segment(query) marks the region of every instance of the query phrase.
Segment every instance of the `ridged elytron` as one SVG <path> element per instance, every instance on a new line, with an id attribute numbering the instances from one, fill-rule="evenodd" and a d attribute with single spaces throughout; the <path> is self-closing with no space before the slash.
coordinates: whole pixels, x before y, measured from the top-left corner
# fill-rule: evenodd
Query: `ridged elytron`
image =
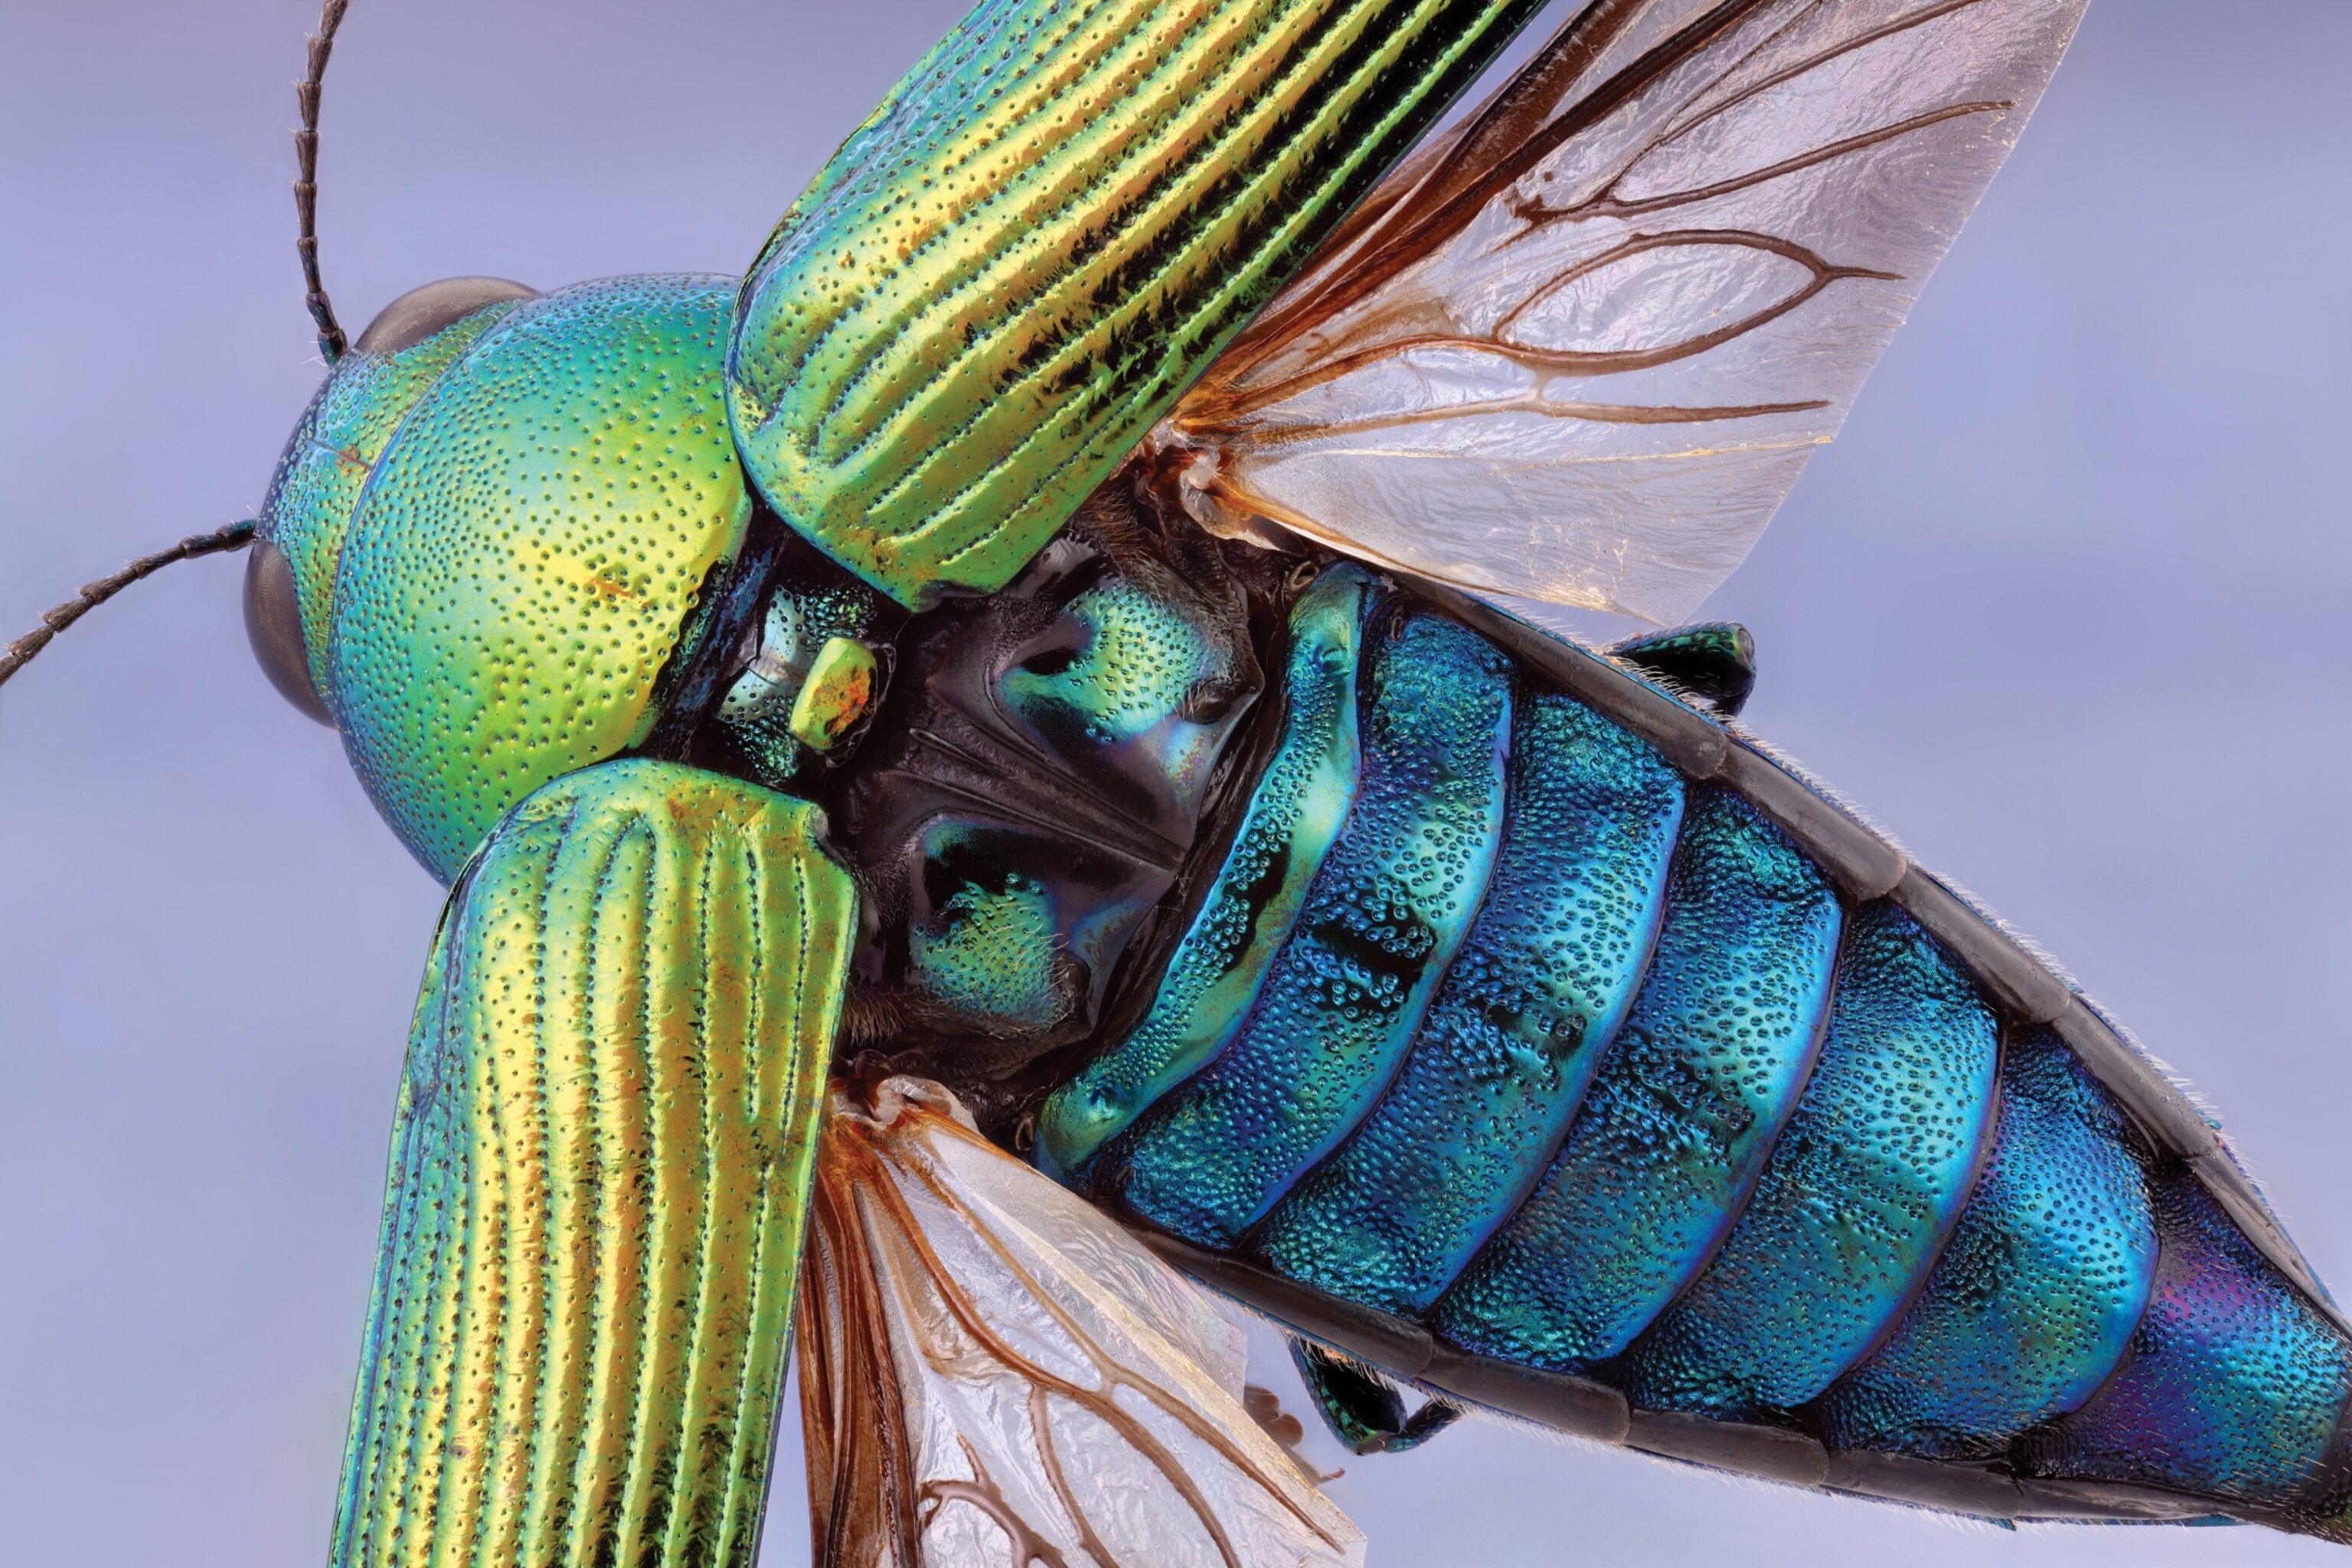
<path id="1" fill-rule="evenodd" d="M 165 554 L 251 544 L 247 621 L 273 681 L 337 731 L 384 819 L 451 890 L 413 1032 L 333 1550 L 337 1563 L 745 1563 L 755 1552 L 794 1299 L 821 1563 L 1344 1562 L 1361 1542 L 1240 1408 L 1224 1332 L 1172 1268 L 1285 1324 L 1333 1429 L 1361 1451 L 1411 1446 L 1469 1406 L 1773 1480 L 1997 1519 L 2239 1520 L 2352 1539 L 2352 1332 L 2207 1121 L 2062 977 L 1738 728 L 1751 651 L 1738 628 L 1702 624 L 1597 653 L 1530 628 L 1473 595 L 1486 589 L 1679 621 L 1738 560 L 1858 384 L 2016 136 L 2081 14 L 2076 0 L 1591 0 L 1471 113 L 1444 112 L 1541 8 L 1528 0 L 989 0 L 911 71 L 789 211 L 745 279 L 619 279 L 553 291 L 458 279 L 406 295 L 347 346 L 308 261 L 329 373 L 252 524 Z M 119 583 L 110 580 L 14 648 L 0 679 Z"/>

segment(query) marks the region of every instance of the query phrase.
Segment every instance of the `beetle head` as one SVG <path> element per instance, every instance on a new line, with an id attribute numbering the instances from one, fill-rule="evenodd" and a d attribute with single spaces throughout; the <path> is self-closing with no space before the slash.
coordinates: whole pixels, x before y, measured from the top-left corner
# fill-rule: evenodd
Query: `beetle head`
<path id="1" fill-rule="evenodd" d="M 394 300 L 333 366 L 289 442 L 265 501 L 246 577 L 244 615 L 257 657 L 275 687 L 305 713 L 331 725 L 326 658 L 335 571 L 366 481 L 403 419 L 481 332 L 534 291 L 520 284 L 491 278 L 457 278 L 428 284 Z"/>
<path id="2" fill-rule="evenodd" d="M 693 642 L 706 582 L 739 550 L 751 510 L 723 416 L 722 358 L 734 285 L 723 279 L 638 278 L 577 285 L 542 297 L 499 279 L 450 279 L 397 300 L 338 362 L 294 434 L 267 498 L 247 595 L 260 660 L 293 700 L 331 718 L 377 808 L 428 868 L 450 880 L 503 812 L 542 782 L 640 745 L 658 714 L 660 679 Z"/>
<path id="3" fill-rule="evenodd" d="M 435 875 L 451 881 L 501 815 L 541 783 L 647 743 L 669 689 L 709 630 L 705 589 L 740 554 L 752 510 L 723 409 L 723 359 L 737 284 L 728 278 L 633 278 L 582 285 L 545 297 L 501 279 L 450 279 L 401 296 L 349 345 L 320 280 L 314 225 L 320 82 L 345 4 L 329 0 L 299 90 L 298 246 L 328 377 L 289 441 L 258 519 L 189 538 L 92 583 L 0 652 L 2 683 L 85 613 L 165 564 L 253 544 L 244 598 L 249 637 L 268 679 L 299 708 L 338 730 L 362 784 L 394 829 Z"/>

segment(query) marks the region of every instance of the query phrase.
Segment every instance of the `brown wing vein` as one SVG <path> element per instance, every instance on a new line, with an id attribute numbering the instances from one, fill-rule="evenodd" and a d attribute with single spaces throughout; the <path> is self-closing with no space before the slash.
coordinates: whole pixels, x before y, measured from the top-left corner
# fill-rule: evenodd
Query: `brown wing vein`
<path id="1" fill-rule="evenodd" d="M 1535 392 L 1430 409 L 1409 410 L 1342 422 L 1322 423 L 1291 431 L 1276 428 L 1253 433 L 1253 443 L 1269 449 L 1296 442 L 1365 434 L 1483 415 L 1526 412 L 1545 417 L 1617 425 L 1662 425 L 1711 423 L 1815 410 L 1828 405 L 1826 399 L 1741 405 L 1616 405 L 1551 399 Z M 1261 504 L 1254 496 L 1248 504 Z"/>
<path id="2" fill-rule="evenodd" d="M 1506 142 L 1505 132 L 1517 132 L 1526 107 L 1522 95 L 1507 91 L 1496 104 L 1492 125 L 1476 121 L 1462 139 L 1451 167 L 1431 176 L 1438 195 L 1422 214 L 1406 216 L 1400 233 L 1360 245 L 1344 268 L 1306 287 L 1288 310 L 1280 305 L 1232 348 L 1209 374 L 1220 383 L 1234 383 L 1281 346 L 1358 302 L 1467 226 L 1495 196 L 1576 134 L 1591 127 L 1667 72 L 1772 2 L 1769 0 L 1727 0 L 1516 142 Z M 1580 16 L 1549 45 L 1521 79 L 1573 82 L 1634 17 L 1641 5 L 1603 5 Z M 1493 162 L 1473 175 L 1469 153 L 1492 148 Z"/>
<path id="3" fill-rule="evenodd" d="M 992 1327 L 933 1248 L 864 1127 L 847 1117 L 832 1132 L 816 1191 L 819 1244 L 811 1263 L 850 1289 L 840 1300 L 849 1315 L 868 1311 L 867 1326 L 827 1324 L 826 1289 L 806 1291 L 803 1343 L 814 1347 L 882 1336 L 879 1296 L 888 1289 L 877 1276 L 866 1247 L 887 1245 L 908 1259 L 971 1342 L 1030 1386 L 1032 1424 L 1045 1477 L 1075 1523 L 1083 1547 L 1108 1568 L 1114 1561 L 1073 1493 L 1056 1451 L 1047 1400 L 1060 1396 L 1098 1418 L 1164 1477 L 1201 1522 L 1227 1568 L 1241 1568 L 1241 1557 L 1221 1518 L 1174 1454 L 1115 1398 L 1122 1386 L 1150 1403 L 1246 1476 L 1328 1545 L 1339 1543 L 1222 1433 L 1181 1399 L 1108 1353 L 939 1177 L 918 1161 L 901 1164 L 994 1253 L 1030 1300 L 1045 1311 L 1099 1373 L 1100 1387 L 1091 1389 L 1055 1373 L 1022 1353 Z M 1024 1522 L 1002 1517 L 1011 1507 L 975 1464 L 976 1482 L 936 1480 L 921 1487 L 919 1519 L 907 1488 L 908 1433 L 892 1414 L 882 1418 L 879 1488 L 882 1499 L 846 1479 L 860 1468 L 835 1437 L 814 1460 L 832 1470 L 831 1520 L 819 1522 L 821 1563 L 836 1561 L 828 1550 L 856 1539 L 855 1505 L 895 1518 L 902 1530 L 926 1521 L 949 1501 L 967 1501 L 998 1521 L 1015 1548 L 1034 1562 L 1060 1562 Z M 812 1414 L 831 1421 L 859 1417 L 844 1407 L 859 1392 L 835 1358 L 813 1356 L 805 1398 Z M 896 1405 L 887 1348 L 877 1344 L 865 1380 L 883 1405 Z M 949 1373 L 957 1347 L 919 1342 L 919 1349 L 939 1372 Z M 968 1136 L 950 1120 L 909 1105 L 900 1115 L 929 1115 L 942 1136 Z M 863 1225 L 848 1216 L 870 1208 L 874 1218 Z M 922 1341 L 922 1314 L 908 1314 Z"/>
<path id="4" fill-rule="evenodd" d="M 1632 148 L 1616 174 L 1594 195 L 1564 207 L 1547 207 L 1539 198 L 1508 199 L 1508 187 L 1554 151 L 1755 16 L 1765 0 L 1734 0 L 1702 16 L 1572 104 L 1555 106 L 1643 7 L 1639 0 L 1605 0 L 1578 19 L 1438 153 L 1433 167 L 1378 205 L 1376 217 L 1345 237 L 1320 279 L 1309 279 L 1218 364 L 1176 419 L 1187 436 L 1225 435 L 1248 416 L 1375 363 L 1423 348 L 1464 348 L 1496 353 L 1528 368 L 1592 375 L 1629 373 L 1701 354 L 1769 324 L 1844 278 L 1895 279 L 1895 273 L 1836 264 L 1791 240 L 1735 229 L 1636 236 L 1554 278 L 1514 310 L 1486 337 L 1419 331 L 1360 348 L 1258 389 L 1240 390 L 1254 370 L 1316 327 L 1333 319 L 1455 235 L 1498 196 L 1527 226 L 1503 243 L 1516 244 L 1555 222 L 1643 216 L 1727 195 L 1869 150 L 1955 119 L 2010 110 L 2011 100 L 1946 105 L 1698 188 L 1629 200 L 1614 194 L 1648 156 L 1758 95 L 1877 42 L 1983 4 L 1983 0 L 1951 0 L 1831 43 Z M 1812 271 L 1810 285 L 1735 323 L 1659 349 L 1600 353 L 1545 350 L 1511 341 L 1507 332 L 1524 313 L 1570 283 L 1624 257 L 1667 244 L 1746 244 L 1779 253 Z M 1560 416 L 1640 423 L 1730 418 L 1826 406 L 1826 400 L 1685 410 L 1570 404 L 1539 399 L 1478 404 L 1443 411 L 1439 418 L 1517 406 Z M 1769 38 L 1730 58 L 1690 94 L 1692 103 L 1731 77 Z M 1417 419 L 1315 427 L 1330 434 Z M 1253 438 L 1280 445 L 1281 433 L 1266 431 Z"/>
<path id="5" fill-rule="evenodd" d="M 870 1254 L 855 1235 L 854 1196 L 821 1173 L 813 1194 L 807 1273 L 796 1337 L 802 1349 L 803 1420 L 811 1474 L 824 1480 L 811 1488 L 816 1568 L 844 1568 L 868 1562 L 863 1548 L 887 1540 L 893 1568 L 915 1568 L 920 1560 L 912 1462 L 882 1298 Z"/>
<path id="6" fill-rule="evenodd" d="M 1491 332 L 1482 336 L 1430 332 L 1408 334 L 1329 359 L 1290 377 L 1180 415 L 1178 426 L 1192 437 L 1229 434 L 1249 416 L 1376 363 L 1419 349 L 1454 348 L 1492 353 L 1528 368 L 1590 376 L 1633 373 L 1696 357 L 1788 314 L 1836 281 L 1853 278 L 1896 280 L 1898 274 L 1833 264 L 1809 247 L 1771 235 L 1742 230 L 1697 229 L 1638 234 L 1556 276 L 1499 320 Z M 1566 287 L 1618 261 L 1654 249 L 1703 245 L 1738 247 L 1776 254 L 1806 268 L 1812 275 L 1806 286 L 1733 323 L 1676 342 L 1645 350 L 1586 351 L 1547 349 L 1508 336 L 1524 315 Z M 1795 404 L 1756 405 L 1687 411 L 1694 418 L 1724 418 L 1822 406 L 1826 399 Z M 1425 411 L 1430 417 L 1456 417 L 1505 405 L 1492 401 Z M 1358 424 L 1316 424 L 1305 434 L 1328 434 L 1397 421 L 1388 417 Z M 1283 432 L 1267 429 L 1254 437 L 1267 446 L 1283 443 Z M 1609 422 L 1664 423 L 1675 419 L 1629 419 L 1621 415 Z M 1613 405 L 1558 403 L 1559 410 Z"/>
<path id="7" fill-rule="evenodd" d="M 1943 0 L 1937 4 L 1855 35 L 1838 44 L 1759 79 L 1683 122 L 1674 125 L 1658 145 L 1666 145 L 1763 92 L 1800 77 L 1839 57 L 1857 52 L 1885 39 L 1983 4 L 1985 0 Z"/>
<path id="8" fill-rule="evenodd" d="M 958 1438 L 975 1477 L 971 1482 L 942 1478 L 925 1482 L 921 1489 L 922 1501 L 929 1506 L 923 1516 L 927 1525 L 948 1502 L 961 1501 L 977 1509 L 1006 1534 L 1012 1547 L 1012 1568 L 1025 1568 L 1041 1563 L 1047 1568 L 1069 1568 L 1062 1552 L 1037 1535 L 1005 1497 L 968 1440 Z M 1105 1568 L 1116 1568 L 1108 1557 L 1100 1557 Z"/>
<path id="9" fill-rule="evenodd" d="M 1634 217 L 1730 195 L 1874 147 L 1949 121 L 1979 114 L 2004 112 L 2016 107 L 2013 100 L 1987 100 L 1949 105 L 1843 139 L 1747 174 L 1686 191 L 1652 197 L 1621 201 L 1604 194 L 1563 209 L 1546 208 L 1538 201 L 1512 204 L 1511 212 L 1537 226 L 1560 220 L 1580 221 L 1598 217 Z"/>
<path id="10" fill-rule="evenodd" d="M 972 1339 L 1016 1375 L 1051 1394 L 1060 1394 L 1103 1420 L 1156 1468 L 1186 1501 L 1211 1537 L 1227 1568 L 1243 1568 L 1231 1539 L 1195 1483 L 1168 1450 L 1132 1415 L 1116 1405 L 1114 1395 L 1118 1386 L 1128 1386 L 1174 1416 L 1240 1468 L 1248 1468 L 1247 1461 L 1196 1415 L 1148 1379 L 1139 1377 L 1107 1354 L 1072 1319 L 1038 1289 L 1033 1278 L 982 1227 L 974 1226 L 983 1240 L 1095 1364 L 1104 1379 L 1102 1389 L 1090 1390 L 1056 1375 L 1021 1354 L 985 1321 L 928 1243 L 894 1186 L 879 1183 L 871 1195 L 891 1209 L 949 1310 Z M 969 1220 L 969 1213 L 950 1193 L 925 1175 L 935 1196 Z M 1052 1446 L 1051 1429 L 1044 1428 L 1035 1435 L 1041 1452 Z M 946 1357 L 934 1355 L 934 1365 L 943 1366 Z"/>
<path id="11" fill-rule="evenodd" d="M 1121 1568 L 1117 1560 L 1101 1540 L 1068 1481 L 1056 1446 L 1049 1441 L 1039 1444 L 1040 1458 L 1048 1484 L 1076 1524 L 1080 1535 L 1080 1544 L 1104 1568 Z M 1032 1388 L 1029 1402 L 1030 1417 L 1034 1429 L 1041 1433 L 1046 1432 L 1051 1416 L 1049 1393 L 1040 1385 Z"/>

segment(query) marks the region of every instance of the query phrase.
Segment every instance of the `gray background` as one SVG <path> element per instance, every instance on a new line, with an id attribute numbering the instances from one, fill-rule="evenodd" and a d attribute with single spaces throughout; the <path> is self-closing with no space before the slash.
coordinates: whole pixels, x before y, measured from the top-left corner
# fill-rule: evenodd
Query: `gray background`
<path id="1" fill-rule="evenodd" d="M 2230 5 L 2102 0 L 2027 139 L 1832 448 L 1712 609 L 1757 630 L 1765 674 L 1752 720 L 2042 940 L 2212 1097 L 2324 1275 L 2352 1280 L 2352 1165 L 2339 1132 L 2352 1082 L 2345 1005 L 2346 594 L 2352 574 L 2340 489 L 2352 334 L 2345 277 L 2352 7 L 2336 0 Z M 0 698 L 0 1557 L 46 1564 L 298 1565 L 320 1560 L 368 1268 L 397 1054 L 439 892 L 373 818 L 331 736 L 280 703 L 250 663 L 236 613 L 236 564 L 182 566 L 90 619 Z M 301 308 L 285 182 L 304 0 L 0 1 L 0 637 L 120 559 L 248 511 L 318 374 Z M 329 92 L 323 226 L 329 282 L 353 329 L 405 287 L 457 271 L 502 273 L 541 285 L 640 269 L 740 269 L 791 194 L 955 10 L 953 0 L 776 4 L 360 0 Z M 2066 1530 L 2005 1533 L 1715 1480 L 1485 1427 L 1402 1458 L 1352 1462 L 1337 1492 L 1373 1534 L 1373 1563 L 2316 1562 L 2327 1549 L 2246 1531 Z M 799 1499 L 786 1485 L 768 1561 L 803 1560 Z"/>

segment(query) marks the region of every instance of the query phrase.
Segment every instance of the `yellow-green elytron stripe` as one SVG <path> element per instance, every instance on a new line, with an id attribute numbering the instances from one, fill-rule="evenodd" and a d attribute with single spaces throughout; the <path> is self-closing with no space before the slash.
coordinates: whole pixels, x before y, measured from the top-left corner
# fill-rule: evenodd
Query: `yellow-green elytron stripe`
<path id="1" fill-rule="evenodd" d="M 1539 0 L 984 0 L 849 140 L 786 216 L 747 280 L 728 373 L 738 448 L 768 501 L 813 542 L 900 602 L 919 608 L 948 589 L 992 592 L 1007 583 L 1361 195 L 1540 6 Z"/>
<path id="2" fill-rule="evenodd" d="M 537 790 L 501 824 L 457 887 L 436 942 L 418 1014 L 394 1139 L 379 1272 L 347 1455 L 333 1560 L 338 1568 L 611 1563 L 664 1568 L 750 1568 L 758 1537 L 820 1108 L 855 910 L 850 879 L 818 852 L 814 807 L 677 764 L 624 760 L 568 776 Z"/>

